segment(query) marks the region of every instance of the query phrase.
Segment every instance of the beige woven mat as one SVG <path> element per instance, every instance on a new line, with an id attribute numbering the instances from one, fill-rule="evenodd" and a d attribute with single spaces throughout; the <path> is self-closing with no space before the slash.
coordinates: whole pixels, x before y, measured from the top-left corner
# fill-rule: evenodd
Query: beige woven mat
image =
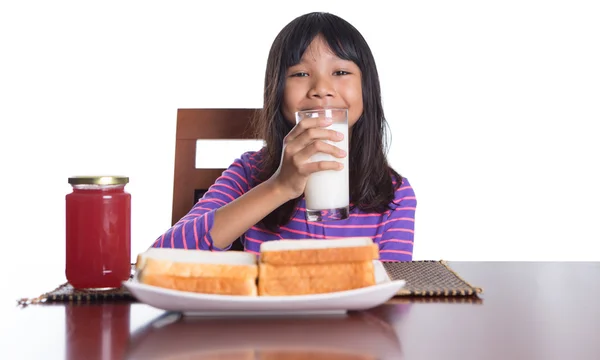
<path id="1" fill-rule="evenodd" d="M 410 262 L 384 262 L 383 264 L 390 277 L 394 280 L 406 280 L 407 284 L 398 294 L 398 296 L 440 296 L 444 297 L 471 296 L 482 292 L 482 289 L 472 286 L 455 273 L 444 261 L 412 261 Z M 53 290 L 31 299 L 25 298 L 18 300 L 20 305 L 24 305 L 40 303 L 71 302 L 84 302 L 88 303 L 99 302 L 128 301 L 137 301 L 125 287 L 103 291 L 95 291 L 74 289 L 69 283 L 64 283 Z"/>
<path id="2" fill-rule="evenodd" d="M 445 261 L 437 261 L 429 260 L 427 261 L 395 262 L 384 262 L 383 264 L 387 272 L 392 280 L 406 280 L 406 286 L 398 292 L 398 296 L 472 296 L 484 292 L 481 288 L 473 286 L 459 276 L 456 272 L 451 269 Z"/>

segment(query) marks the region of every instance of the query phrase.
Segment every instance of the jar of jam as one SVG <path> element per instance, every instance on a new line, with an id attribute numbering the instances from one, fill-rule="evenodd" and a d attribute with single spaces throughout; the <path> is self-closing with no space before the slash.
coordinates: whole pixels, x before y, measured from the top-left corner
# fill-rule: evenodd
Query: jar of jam
<path id="1" fill-rule="evenodd" d="M 67 179 L 72 186 L 72 192 L 66 196 L 66 280 L 76 289 L 100 289 L 117 288 L 121 286 L 123 281 L 128 280 L 131 272 L 131 242 L 130 237 L 131 195 L 125 191 L 125 186 L 129 181 L 128 177 L 114 176 L 78 176 Z"/>

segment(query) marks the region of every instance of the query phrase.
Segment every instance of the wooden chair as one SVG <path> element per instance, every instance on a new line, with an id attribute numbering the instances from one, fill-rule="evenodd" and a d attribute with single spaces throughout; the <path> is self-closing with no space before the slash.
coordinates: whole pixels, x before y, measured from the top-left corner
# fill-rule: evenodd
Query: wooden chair
<path id="1" fill-rule="evenodd" d="M 193 206 L 222 173 L 226 168 L 212 169 L 196 169 L 196 141 L 204 139 L 255 139 L 251 126 L 250 120 L 259 109 L 178 109 L 177 116 L 176 139 L 174 174 L 173 192 L 172 225 L 188 213 Z M 243 247 L 238 238 L 231 249 L 242 250 Z M 214 154 L 198 154 L 198 156 L 214 157 Z"/>

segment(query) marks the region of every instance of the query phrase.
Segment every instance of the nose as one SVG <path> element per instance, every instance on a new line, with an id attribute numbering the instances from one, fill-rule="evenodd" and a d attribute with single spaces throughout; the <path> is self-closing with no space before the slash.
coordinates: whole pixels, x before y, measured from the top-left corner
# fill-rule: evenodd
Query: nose
<path id="1" fill-rule="evenodd" d="M 333 97 L 336 93 L 335 89 L 333 85 L 326 77 L 320 76 L 314 76 L 312 85 L 308 95 L 312 98 L 320 98 Z"/>

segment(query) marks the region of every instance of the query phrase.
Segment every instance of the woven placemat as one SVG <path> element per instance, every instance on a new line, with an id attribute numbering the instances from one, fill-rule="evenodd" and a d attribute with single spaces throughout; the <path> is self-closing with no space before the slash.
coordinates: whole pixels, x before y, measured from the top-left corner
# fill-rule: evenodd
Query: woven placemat
<path id="1" fill-rule="evenodd" d="M 453 296 L 472 296 L 483 292 L 482 288 L 473 286 L 464 280 L 443 261 L 424 260 L 422 261 L 398 262 L 383 262 L 384 267 L 392 280 L 406 280 L 406 285 L 396 294 L 399 296 L 442 296 L 446 297 Z"/>
<path id="2" fill-rule="evenodd" d="M 104 290 L 82 290 L 76 289 L 70 284 L 67 282 L 60 285 L 55 289 L 39 296 L 35 298 L 24 298 L 17 300 L 19 306 L 25 306 L 33 304 L 70 302 L 79 303 L 96 303 L 122 301 L 138 302 L 123 285 L 119 288 Z M 132 279 L 135 271 L 133 263 L 130 278 Z"/>
<path id="3" fill-rule="evenodd" d="M 90 303 L 124 301 L 137 301 L 129 292 L 125 287 L 105 290 L 81 290 L 73 288 L 69 283 L 64 283 L 52 291 L 43 294 L 38 297 L 30 299 L 27 298 L 19 299 L 17 304 L 24 306 L 32 304 L 65 302 Z"/>
<path id="4" fill-rule="evenodd" d="M 391 280 L 404 280 L 408 283 L 396 296 L 425 296 L 460 297 L 475 295 L 482 292 L 481 288 L 472 286 L 460 277 L 443 261 L 432 261 L 390 262 L 382 262 Z M 74 289 L 69 283 L 64 283 L 52 291 L 43 294 L 36 298 L 23 298 L 17 301 L 19 305 L 24 306 L 31 304 L 67 302 L 78 302 L 89 303 L 123 301 L 138 302 L 124 286 L 114 289 L 99 291 Z M 132 278 L 134 273 L 132 264 Z"/>

